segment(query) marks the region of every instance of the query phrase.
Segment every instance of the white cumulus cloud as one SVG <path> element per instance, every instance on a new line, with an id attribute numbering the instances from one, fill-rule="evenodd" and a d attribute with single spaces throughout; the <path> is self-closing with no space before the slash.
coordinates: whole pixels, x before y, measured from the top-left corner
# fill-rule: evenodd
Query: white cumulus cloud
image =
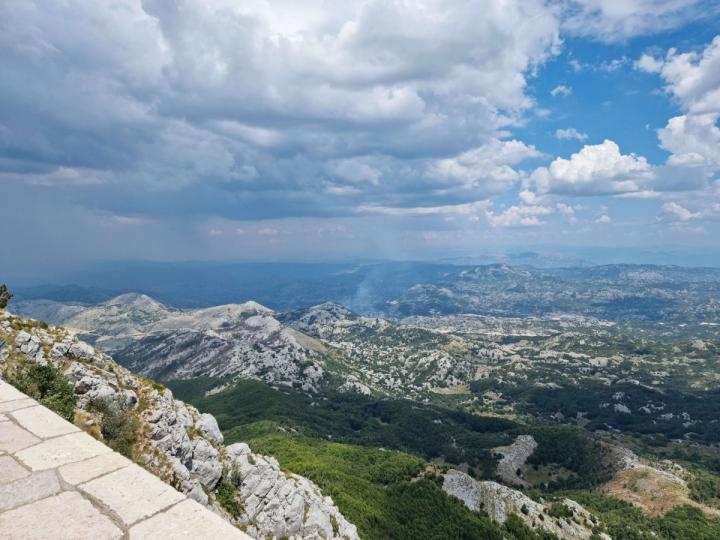
<path id="1" fill-rule="evenodd" d="M 607 195 L 639 191 L 642 183 L 652 178 L 652 169 L 644 157 L 633 154 L 622 154 L 617 144 L 609 139 L 598 145 L 586 145 L 568 159 L 558 157 L 547 167 L 540 167 L 533 172 L 530 181 L 542 192 L 565 193 L 579 195 Z"/>
<path id="2" fill-rule="evenodd" d="M 657 58 L 644 54 L 636 63 L 637 68 L 647 72 L 659 74 L 666 82 L 666 90 L 674 97 L 684 110 L 685 114 L 671 118 L 665 127 L 657 131 L 662 147 L 672 153 L 668 161 L 669 165 L 681 166 L 702 166 L 714 170 L 720 169 L 720 129 L 717 124 L 720 117 L 720 36 L 716 36 L 710 44 L 701 52 L 678 53 L 677 49 L 670 49 L 664 58 Z"/>

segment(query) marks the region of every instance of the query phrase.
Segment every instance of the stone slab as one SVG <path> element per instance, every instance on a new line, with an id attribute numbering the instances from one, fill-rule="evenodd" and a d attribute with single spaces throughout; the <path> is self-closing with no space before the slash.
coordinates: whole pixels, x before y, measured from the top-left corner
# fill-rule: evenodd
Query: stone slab
<path id="1" fill-rule="evenodd" d="M 15 388 L 11 385 L 5 382 L 0 380 L 0 402 L 4 402 L 9 401 L 23 399 L 27 398 L 27 396 Z"/>
<path id="2" fill-rule="evenodd" d="M 55 468 L 70 463 L 76 462 L 107 453 L 111 452 L 111 449 L 83 432 L 66 435 L 45 441 L 15 453 L 15 457 L 34 471 Z"/>
<path id="3" fill-rule="evenodd" d="M 13 453 L 40 442 L 40 440 L 29 432 L 21 428 L 12 422 L 8 421 L 4 422 L 0 422 L 0 449 L 8 453 Z"/>
<path id="4" fill-rule="evenodd" d="M 12 482 L 0 485 L 0 512 L 14 508 L 56 494 L 62 490 L 55 471 L 42 471 Z"/>
<path id="5" fill-rule="evenodd" d="M 132 462 L 118 453 L 114 453 L 105 454 L 83 461 L 62 466 L 58 470 L 63 480 L 69 484 L 76 485 L 85 482 L 123 467 L 130 466 Z"/>
<path id="6" fill-rule="evenodd" d="M 110 519 L 102 514 L 77 492 L 65 492 L 58 495 L 35 502 L 0 514 L 0 536 L 5 540 L 113 540 L 120 539 L 123 533 Z"/>
<path id="7" fill-rule="evenodd" d="M 0 403 L 0 413 L 4 413 L 28 407 L 35 406 L 38 404 L 36 401 L 30 398 L 24 398 L 26 399 L 21 399 L 5 402 Z"/>
<path id="8" fill-rule="evenodd" d="M 195 540 L 200 538 L 225 539 L 250 540 L 249 536 L 234 527 L 220 517 L 194 501 L 186 499 L 167 510 L 139 523 L 131 528 L 129 532 L 129 540 L 155 540 L 161 538 L 165 540 Z"/>
<path id="9" fill-rule="evenodd" d="M 28 471 L 10 456 L 4 455 L 0 457 L 0 485 L 10 483 L 30 475 L 30 472 Z"/>
<path id="10" fill-rule="evenodd" d="M 135 464 L 128 467 L 123 468 L 86 483 L 80 485 L 79 488 L 101 502 L 115 512 L 126 525 L 130 525 L 141 519 L 152 515 L 184 499 L 183 495 L 150 473 Z"/>
<path id="11" fill-rule="evenodd" d="M 65 420 L 45 407 L 38 405 L 38 406 L 21 409 L 9 413 L 21 426 L 37 436 L 43 438 L 54 437 L 80 431 L 78 427 Z"/>

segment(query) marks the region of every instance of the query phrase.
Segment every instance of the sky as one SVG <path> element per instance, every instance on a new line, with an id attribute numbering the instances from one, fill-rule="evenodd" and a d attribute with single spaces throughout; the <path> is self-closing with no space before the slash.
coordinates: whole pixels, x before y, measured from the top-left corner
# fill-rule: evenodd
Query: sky
<path id="1" fill-rule="evenodd" d="M 5 0 L 0 3 L 0 236 L 0 268 L 15 274 L 100 260 L 261 260 L 422 259 L 481 253 L 485 249 L 550 245 L 638 248 L 682 246 L 703 250 L 720 248 L 720 0 L 345 0 L 107 0 Z"/>

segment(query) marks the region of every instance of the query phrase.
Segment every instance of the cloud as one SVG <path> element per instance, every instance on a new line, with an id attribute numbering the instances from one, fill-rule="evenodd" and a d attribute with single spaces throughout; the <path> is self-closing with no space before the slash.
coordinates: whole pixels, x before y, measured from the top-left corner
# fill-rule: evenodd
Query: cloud
<path id="1" fill-rule="evenodd" d="M 565 129 L 560 129 L 560 128 L 555 131 L 555 136 L 557 139 L 564 140 L 575 139 L 579 141 L 584 141 L 588 138 L 587 134 L 580 132 L 573 127 Z"/>
<path id="2" fill-rule="evenodd" d="M 553 213 L 553 209 L 545 206 L 524 205 L 512 206 L 499 213 L 495 213 L 489 210 L 485 213 L 488 221 L 492 227 L 529 227 L 543 225 L 542 217 Z"/>
<path id="3" fill-rule="evenodd" d="M 536 105 L 527 91 L 527 80 L 560 46 L 558 14 L 542 0 L 492 0 L 482 4 L 457 1 L 400 2 L 350 1 L 339 4 L 213 0 L 123 0 L 115 4 L 89 2 L 73 5 L 71 17 L 66 3 L 56 0 L 0 4 L 3 83 L 0 87 L 0 181 L 35 183 L 66 189 L 81 204 L 120 213 L 216 213 L 229 218 L 340 214 L 357 205 L 386 203 L 404 205 L 456 203 L 477 200 L 483 184 L 492 192 L 512 184 L 517 177 L 510 164 L 494 164 L 485 181 L 473 161 L 472 152 L 504 136 L 505 127 L 516 124 Z M 104 189 L 79 189 L 100 181 Z"/>
<path id="4" fill-rule="evenodd" d="M 701 52 L 678 53 L 676 49 L 670 49 L 664 58 L 657 58 L 644 54 L 636 63 L 637 68 L 646 72 L 659 74 L 666 81 L 666 89 L 677 101 L 686 113 L 669 119 L 667 125 L 657 131 L 661 146 L 672 154 L 668 159 L 668 164 L 681 167 L 705 167 L 712 171 L 720 170 L 720 130 L 717 123 L 720 118 L 720 36 L 716 36 L 710 44 Z"/>
<path id="5" fill-rule="evenodd" d="M 504 192 L 520 179 L 520 174 L 511 167 L 529 159 L 543 156 L 535 147 L 516 140 L 503 141 L 495 139 L 484 145 L 462 153 L 454 157 L 438 160 L 430 164 L 427 173 L 429 177 L 459 184 L 468 189 L 480 189 L 485 196 Z"/>
<path id="6" fill-rule="evenodd" d="M 665 127 L 657 131 L 662 147 L 673 154 L 667 159 L 670 165 L 690 167 L 699 166 L 705 166 L 720 170 L 720 129 L 717 124 L 719 115 L 714 113 L 683 115 L 671 118 Z"/>
<path id="7" fill-rule="evenodd" d="M 609 224 L 613 221 L 612 220 L 607 214 L 601 214 L 595 221 L 595 223 L 602 224 Z"/>
<path id="8" fill-rule="evenodd" d="M 391 216 L 447 216 L 452 215 L 469 216 L 473 217 L 484 213 L 491 203 L 484 200 L 464 204 L 429 207 L 392 207 L 377 205 L 364 205 L 358 208 L 359 213 L 363 214 Z"/>
<path id="9" fill-rule="evenodd" d="M 664 64 L 663 60 L 656 58 L 648 54 L 643 54 L 634 64 L 635 69 L 636 69 L 650 73 L 660 73 Z"/>
<path id="10" fill-rule="evenodd" d="M 597 0 L 560 0 L 555 3 L 563 11 L 563 29 L 572 35 L 592 38 L 607 42 L 621 42 L 637 36 L 653 34 L 678 27 L 690 21 L 712 16 L 718 12 L 717 6 L 708 6 L 700 0 L 625 0 L 619 1 Z"/>
<path id="11" fill-rule="evenodd" d="M 333 160 L 327 164 L 326 169 L 329 175 L 353 183 L 369 183 L 374 185 L 378 185 L 381 174 L 379 170 L 360 158 Z"/>
<path id="12" fill-rule="evenodd" d="M 569 159 L 557 158 L 547 167 L 541 167 L 533 171 L 530 180 L 542 193 L 561 193 L 579 195 L 607 195 L 639 191 L 641 184 L 652 178 L 652 169 L 644 157 L 633 154 L 622 154 L 617 144 L 609 139 L 598 145 L 585 145 L 579 152 L 572 154 Z"/>
<path id="13" fill-rule="evenodd" d="M 562 97 L 566 97 L 572 94 L 572 88 L 565 85 L 558 85 L 551 90 L 550 93 L 553 97 L 561 96 Z"/>
<path id="14" fill-rule="evenodd" d="M 613 196 L 616 198 L 625 199 L 652 199 L 660 197 L 661 193 L 653 190 L 640 190 L 642 191 L 637 191 L 618 194 Z"/>
<path id="15" fill-rule="evenodd" d="M 716 36 L 713 40 L 702 52 L 679 53 L 673 48 L 668 51 L 665 59 L 657 59 L 644 54 L 636 64 L 639 69 L 652 73 L 658 73 L 667 83 L 666 90 L 673 94 L 687 112 L 693 114 L 717 113 L 720 109 L 720 36 Z"/>
<path id="16" fill-rule="evenodd" d="M 700 218 L 700 213 L 694 213 L 689 210 L 681 205 L 674 202 L 668 202 L 662 205 L 662 209 L 668 214 L 674 218 L 680 221 L 685 222 L 696 219 Z"/>
<path id="17" fill-rule="evenodd" d="M 570 224 L 577 224 L 577 218 L 575 213 L 575 209 L 573 206 L 562 203 L 557 203 L 556 206 L 558 212 L 567 218 Z"/>

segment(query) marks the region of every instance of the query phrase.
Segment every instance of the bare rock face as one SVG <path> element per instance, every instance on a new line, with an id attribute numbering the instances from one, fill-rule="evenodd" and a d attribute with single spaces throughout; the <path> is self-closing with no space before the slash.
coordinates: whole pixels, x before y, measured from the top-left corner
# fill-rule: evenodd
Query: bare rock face
<path id="1" fill-rule="evenodd" d="M 206 413 L 202 413 L 197 424 L 203 435 L 209 440 L 217 444 L 221 444 L 224 442 L 224 438 L 220 430 L 216 418 L 210 414 Z"/>
<path id="2" fill-rule="evenodd" d="M 129 344 L 116 354 L 119 360 L 128 367 L 145 376 L 153 377 L 162 374 L 167 378 L 188 378 L 199 374 L 218 377 L 234 376 L 259 379 L 269 383 L 290 386 L 298 386 L 307 391 L 314 391 L 323 379 L 324 373 L 319 363 L 319 353 L 304 346 L 289 329 L 285 328 L 273 317 L 265 315 L 254 315 L 229 327 L 203 330 L 193 329 L 169 330 L 143 336 Z"/>
<path id="3" fill-rule="evenodd" d="M 338 388 L 338 392 L 355 393 L 368 396 L 372 395 L 372 390 L 366 385 L 360 381 L 356 375 L 348 375 L 346 381 Z"/>
<path id="4" fill-rule="evenodd" d="M 233 471 L 232 478 L 244 502 L 243 519 L 255 525 L 247 531 L 252 535 L 259 535 L 264 531 L 270 531 L 277 537 L 287 536 L 312 539 L 337 538 L 358 538 L 356 528 L 345 520 L 329 497 L 324 497 L 316 485 L 304 477 L 282 471 L 278 463 L 274 458 L 261 456 L 252 453 L 245 443 L 237 443 L 227 447 L 226 467 Z"/>
<path id="5" fill-rule="evenodd" d="M 592 537 L 594 527 L 598 524 L 597 519 L 575 501 L 568 499 L 553 503 L 563 505 L 571 517 L 553 517 L 548 513 L 549 507 L 545 504 L 534 501 L 519 491 L 491 481 L 477 481 L 465 473 L 451 469 L 444 475 L 443 490 L 450 495 L 460 499 L 470 510 L 477 511 L 482 510 L 488 513 L 490 519 L 500 524 L 504 524 L 510 514 L 516 514 L 526 525 L 535 530 L 545 530 L 564 540 L 580 540 Z M 602 538 L 609 539 L 606 535 L 601 535 Z"/>
<path id="6" fill-rule="evenodd" d="M 363 327 L 381 330 L 391 326 L 388 322 L 379 318 L 361 316 L 340 305 L 333 302 L 326 302 L 309 308 L 285 314 L 282 318 L 288 325 L 305 334 L 319 338 L 332 340 L 341 338 L 346 335 L 350 329 Z"/>
<path id="7" fill-rule="evenodd" d="M 299 387 L 306 391 L 316 391 L 324 376 L 318 352 L 293 330 L 284 326 L 275 318 L 272 310 L 254 302 L 185 310 L 171 308 L 143 294 L 128 293 L 94 306 L 66 305 L 46 300 L 19 302 L 12 307 L 19 313 L 44 315 L 49 322 L 74 329 L 86 340 L 113 354 L 116 360 L 136 373 L 150 377 L 161 375 L 166 379 L 191 377 L 198 373 L 216 377 L 234 376 L 259 379 L 272 384 Z M 81 342 L 74 344 L 76 356 L 88 355 L 87 344 Z"/>
<path id="8" fill-rule="evenodd" d="M 41 347 L 40 339 L 37 336 L 28 334 L 26 331 L 20 331 L 17 335 L 15 341 L 15 346 L 17 350 L 25 355 L 29 361 L 39 364 L 46 364 L 44 352 Z"/>
<path id="9" fill-rule="evenodd" d="M 330 498 L 323 496 L 318 486 L 306 478 L 282 470 L 274 458 L 252 453 L 247 444 L 237 443 L 224 448 L 222 434 L 214 417 L 173 398 L 172 392 L 116 364 L 111 357 L 78 340 L 74 333 L 62 328 L 51 327 L 44 329 L 32 321 L 13 317 L 0 310 L 0 340 L 7 345 L 0 348 L 0 373 L 10 364 L 48 362 L 56 365 L 72 384 L 77 398 L 76 419 L 79 425 L 101 438 L 98 430 L 92 430 L 100 421 L 99 413 L 93 409 L 93 402 L 109 399 L 118 403 L 137 419 L 139 439 L 135 445 L 135 458 L 156 475 L 200 503 L 211 507 L 226 519 L 257 539 L 274 538 L 357 540 L 356 527 L 346 520 Z M 243 511 L 238 517 L 231 517 L 219 502 L 215 491 L 221 482 L 228 482 L 235 487 L 235 497 Z M 277 328 L 259 321 L 255 325 L 271 340 Z"/>
<path id="10" fill-rule="evenodd" d="M 519 435 L 511 445 L 495 448 L 494 451 L 502 456 L 498 463 L 497 471 L 503 481 L 507 483 L 522 486 L 527 486 L 528 484 L 522 477 L 518 475 L 518 470 L 521 470 L 527 460 L 532 454 L 538 445 L 534 438 L 530 435 Z"/>

